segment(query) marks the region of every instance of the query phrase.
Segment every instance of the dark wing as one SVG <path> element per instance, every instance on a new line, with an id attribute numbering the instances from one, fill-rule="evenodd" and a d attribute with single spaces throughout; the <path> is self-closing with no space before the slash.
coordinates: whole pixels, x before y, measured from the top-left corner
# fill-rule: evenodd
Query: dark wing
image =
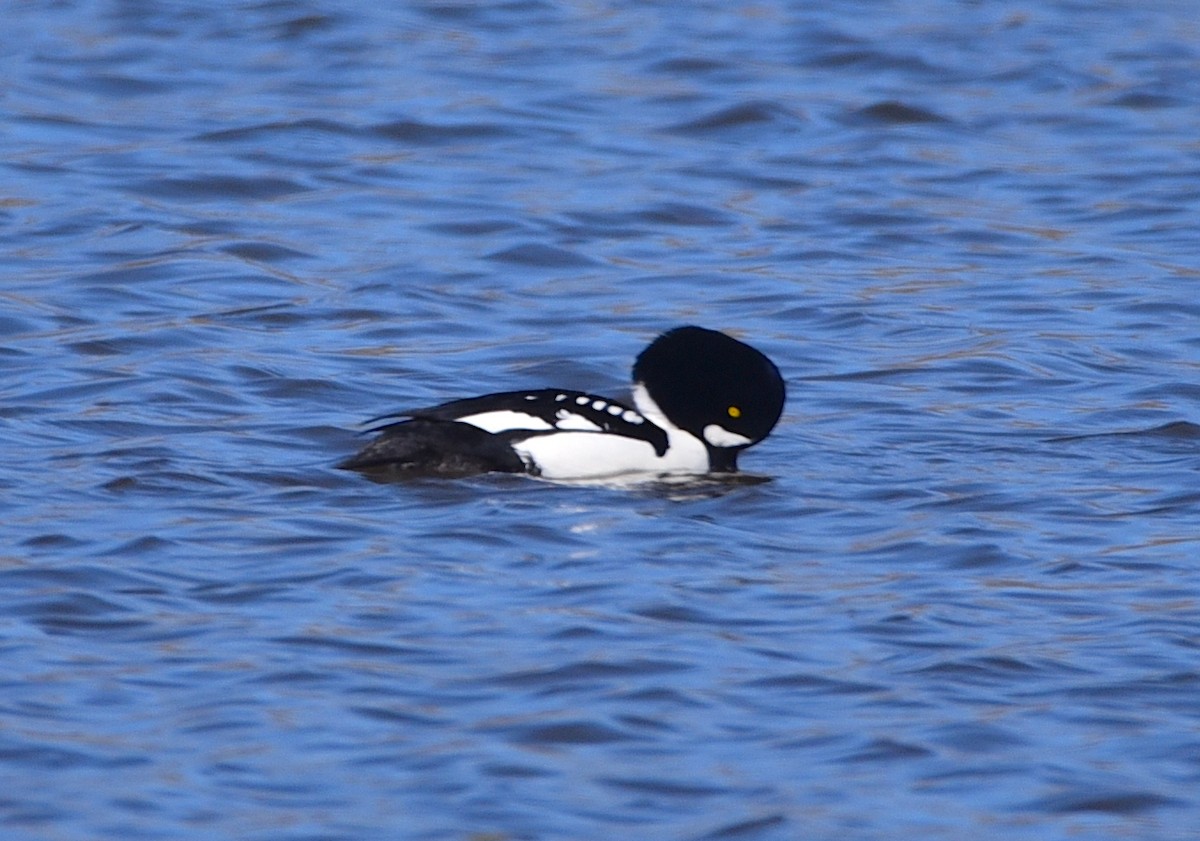
<path id="1" fill-rule="evenodd" d="M 415 419 L 388 425 L 382 434 L 354 456 L 340 464 L 340 468 L 416 476 L 471 475 L 486 472 L 524 472 L 527 466 L 508 443 L 499 437 L 467 424 Z"/>
<path id="2" fill-rule="evenodd" d="M 449 402 L 432 407 L 385 416 L 372 421 L 394 421 L 402 417 L 447 421 L 464 421 L 510 440 L 519 440 L 538 434 L 547 434 L 557 431 L 579 431 L 615 434 L 649 442 L 660 456 L 668 447 L 667 433 L 628 405 L 606 398 L 578 391 L 553 389 L 498 393 Z"/>
<path id="3" fill-rule="evenodd" d="M 487 413 L 504 411 L 529 415 L 530 428 L 542 429 L 551 421 L 531 411 L 537 408 L 532 401 L 525 400 L 526 396 L 548 393 L 544 392 L 515 391 L 497 393 L 447 402 L 430 407 L 398 411 L 374 418 L 366 422 L 370 431 L 382 429 L 408 418 L 449 421 L 457 421 L 463 418 Z M 533 418 L 541 418 L 541 424 Z"/>
<path id="4" fill-rule="evenodd" d="M 613 434 L 648 442 L 660 456 L 666 452 L 668 445 L 667 433 L 628 405 L 604 397 L 578 391 L 546 389 L 535 391 L 510 393 L 513 402 L 503 406 L 505 410 L 522 412 L 548 424 L 550 428 L 537 431 L 532 434 L 548 434 L 555 431 L 577 431 Z M 514 437 L 527 438 L 530 434 L 522 434 Z"/>

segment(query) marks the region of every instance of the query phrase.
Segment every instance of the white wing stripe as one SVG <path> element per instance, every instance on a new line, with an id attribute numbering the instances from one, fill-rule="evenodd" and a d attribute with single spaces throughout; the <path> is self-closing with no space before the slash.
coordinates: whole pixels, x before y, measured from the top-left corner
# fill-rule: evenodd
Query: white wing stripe
<path id="1" fill-rule="evenodd" d="M 559 409 L 556 414 L 557 419 L 555 425 L 559 430 L 573 430 L 597 432 L 601 431 L 601 427 L 595 423 L 583 416 L 566 409 Z"/>
<path id="2" fill-rule="evenodd" d="M 523 412 L 512 410 L 495 410 L 457 418 L 459 422 L 470 424 L 491 433 L 497 433 L 515 429 L 532 430 L 549 430 L 554 428 L 551 424 L 539 417 Z"/>

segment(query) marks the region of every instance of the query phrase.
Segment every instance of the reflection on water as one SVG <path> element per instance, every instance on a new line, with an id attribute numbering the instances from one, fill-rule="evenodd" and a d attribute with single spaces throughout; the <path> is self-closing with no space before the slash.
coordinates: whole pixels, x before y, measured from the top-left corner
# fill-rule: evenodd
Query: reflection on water
<path id="1" fill-rule="evenodd" d="M 1195 106 L 1200 97 L 1191 6 L 883 4 L 864 9 L 729 5 L 413 4 L 376 8 L 296 2 L 205 8 L 93 3 L 8 9 L 0 329 L 5 453 L 0 469 L 0 623 L 7 668 L 0 719 L 5 838 L 409 838 L 1190 838 L 1197 813 L 1197 475 Z M 355 423 L 388 408 L 545 384 L 617 393 L 633 354 L 666 326 L 696 321 L 761 346 L 788 377 L 788 413 L 735 477 L 620 487 L 492 476 L 379 484 L 333 467 L 356 448 Z"/>

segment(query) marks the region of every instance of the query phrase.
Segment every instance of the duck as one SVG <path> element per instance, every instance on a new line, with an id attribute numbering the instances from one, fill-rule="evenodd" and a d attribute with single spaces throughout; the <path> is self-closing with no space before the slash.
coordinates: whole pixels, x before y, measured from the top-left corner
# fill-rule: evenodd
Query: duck
<path id="1" fill-rule="evenodd" d="M 786 386 L 778 367 L 761 351 L 723 332 L 686 324 L 659 334 L 636 358 L 632 368 L 632 401 L 627 402 L 572 389 L 548 388 L 499 392 L 445 402 L 431 407 L 390 413 L 367 423 L 375 438 L 338 467 L 383 476 L 462 476 L 493 472 L 523 474 L 549 480 L 599 480 L 621 476 L 658 477 L 736 473 L 741 452 L 767 438 L 785 408 Z"/>

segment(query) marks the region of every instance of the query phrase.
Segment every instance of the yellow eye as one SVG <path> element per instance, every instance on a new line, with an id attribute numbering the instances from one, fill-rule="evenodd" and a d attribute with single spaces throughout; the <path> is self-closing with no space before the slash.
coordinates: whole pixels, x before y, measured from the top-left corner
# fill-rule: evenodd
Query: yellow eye
<path id="1" fill-rule="evenodd" d="M 731 418 L 739 418 L 742 413 L 741 409 L 737 406 L 729 406 L 727 410 L 728 414 Z"/>

